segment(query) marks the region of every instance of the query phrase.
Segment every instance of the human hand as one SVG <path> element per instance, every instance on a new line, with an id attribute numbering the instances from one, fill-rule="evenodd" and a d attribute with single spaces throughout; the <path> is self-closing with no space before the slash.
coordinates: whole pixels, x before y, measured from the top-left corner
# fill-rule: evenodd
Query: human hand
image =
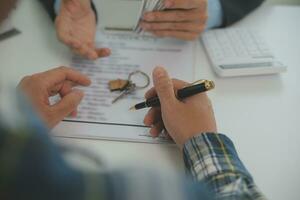
<path id="1" fill-rule="evenodd" d="M 19 87 L 31 101 L 33 105 L 37 110 L 42 118 L 51 129 L 67 116 L 71 115 L 76 116 L 77 107 L 81 101 L 84 95 L 83 92 L 77 89 L 72 88 L 79 85 L 85 86 L 89 86 L 91 82 L 88 77 L 70 68 L 64 67 L 60 67 L 45 72 L 36 74 L 29 76 L 23 78 L 19 84 Z M 49 97 L 57 95 L 58 93 L 62 99 L 54 105 L 50 105 Z"/>
<path id="2" fill-rule="evenodd" d="M 178 39 L 187 40 L 196 40 L 199 36 L 205 29 L 207 18 L 207 0 L 165 0 L 164 4 L 167 9 L 163 11 L 151 12 L 146 13 L 143 18 L 143 22 L 141 23 L 141 27 L 146 31 L 150 32 L 156 36 L 161 37 L 173 37 Z"/>
<path id="3" fill-rule="evenodd" d="M 187 140 L 198 134 L 206 132 L 217 132 L 216 124 L 212 107 L 210 100 L 205 93 L 202 93 L 188 98 L 182 101 L 178 100 L 175 95 L 176 91 L 188 85 L 188 83 L 178 80 L 171 80 L 169 77 L 167 72 L 162 67 L 156 67 L 153 72 L 153 77 L 154 87 L 147 92 L 145 96 L 147 99 L 158 95 L 161 105 L 160 109 L 157 107 L 151 108 L 144 118 L 144 124 L 151 127 L 150 134 L 154 137 L 156 137 L 165 129 L 167 133 L 181 148 Z"/>
<path id="4" fill-rule="evenodd" d="M 56 29 L 59 40 L 64 43 L 68 46 L 76 53 L 80 55 L 89 59 L 96 59 L 102 57 L 106 57 L 110 55 L 110 49 L 106 48 L 102 48 L 98 49 L 95 46 L 96 19 L 95 14 L 91 6 L 90 0 L 62 0 L 61 7 L 56 19 L 55 22 Z"/>

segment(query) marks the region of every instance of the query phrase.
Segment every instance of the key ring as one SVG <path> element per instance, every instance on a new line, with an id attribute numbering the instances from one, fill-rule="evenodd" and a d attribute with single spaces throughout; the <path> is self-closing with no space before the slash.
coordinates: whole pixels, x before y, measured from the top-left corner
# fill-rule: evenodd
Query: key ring
<path id="1" fill-rule="evenodd" d="M 147 88 L 150 84 L 150 77 L 145 73 L 139 70 L 135 71 L 129 74 L 128 79 L 128 80 L 134 84 L 135 84 L 136 89 L 143 89 Z M 137 85 L 136 82 L 135 82 L 132 80 L 134 76 L 136 76 L 137 75 L 142 75 L 146 80 L 145 84 L 143 85 Z"/>

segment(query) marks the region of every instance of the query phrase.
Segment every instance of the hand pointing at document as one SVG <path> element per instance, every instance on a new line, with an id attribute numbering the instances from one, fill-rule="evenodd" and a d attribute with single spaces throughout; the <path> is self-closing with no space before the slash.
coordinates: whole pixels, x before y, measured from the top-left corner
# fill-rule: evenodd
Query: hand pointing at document
<path id="1" fill-rule="evenodd" d="M 159 37 L 171 37 L 179 39 L 188 40 L 193 40 L 199 37 L 200 34 L 205 30 L 206 22 L 208 17 L 207 8 L 207 0 L 165 0 L 164 4 L 166 8 L 164 11 L 153 12 L 149 12 L 144 15 L 141 25 L 144 30 L 150 32 L 155 35 Z"/>

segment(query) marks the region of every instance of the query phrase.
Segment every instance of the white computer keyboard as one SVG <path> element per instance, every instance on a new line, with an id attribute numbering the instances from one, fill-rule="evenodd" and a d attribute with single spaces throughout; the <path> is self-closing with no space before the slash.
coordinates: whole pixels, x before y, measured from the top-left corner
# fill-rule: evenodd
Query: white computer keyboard
<path id="1" fill-rule="evenodd" d="M 217 29 L 208 31 L 203 34 L 202 39 L 204 45 L 212 65 L 218 75 L 226 77 L 227 76 L 239 76 L 248 75 L 267 74 L 278 73 L 286 71 L 286 67 L 280 62 L 278 62 L 271 51 L 263 38 L 260 33 L 256 31 L 251 29 L 231 28 L 225 29 Z"/>

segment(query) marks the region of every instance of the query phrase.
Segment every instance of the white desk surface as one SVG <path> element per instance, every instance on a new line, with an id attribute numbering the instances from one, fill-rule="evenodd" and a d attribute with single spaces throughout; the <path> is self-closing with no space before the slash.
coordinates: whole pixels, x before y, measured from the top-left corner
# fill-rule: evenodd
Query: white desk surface
<path id="1" fill-rule="evenodd" d="M 300 7 L 278 6 L 274 7 L 264 6 L 235 26 L 247 26 L 258 28 L 266 37 L 276 56 L 288 66 L 288 72 L 280 75 L 261 76 L 238 78 L 220 78 L 215 75 L 210 67 L 201 44 L 199 48 L 197 66 L 197 77 L 215 80 L 217 88 L 210 95 L 214 105 L 219 131 L 228 135 L 234 142 L 241 158 L 254 177 L 256 182 L 269 199 L 277 200 L 288 199 L 292 200 L 300 199 L 300 154 L 300 120 L 298 116 L 300 112 L 300 91 L 299 87 L 300 65 Z M 1 79 L 16 84 L 23 76 L 46 70 L 54 66 L 62 65 L 68 62 L 71 56 L 69 50 L 57 41 L 52 23 L 37 1 L 22 1 L 14 15 L 13 22 L 22 31 L 21 35 L 0 43 Z M 172 146 L 95 140 L 69 139 L 60 139 L 56 140 L 65 144 L 83 147 L 89 150 L 105 160 L 109 167 L 113 168 L 131 165 L 140 166 L 153 166 L 176 172 L 183 171 L 183 164 L 179 150 Z"/>

